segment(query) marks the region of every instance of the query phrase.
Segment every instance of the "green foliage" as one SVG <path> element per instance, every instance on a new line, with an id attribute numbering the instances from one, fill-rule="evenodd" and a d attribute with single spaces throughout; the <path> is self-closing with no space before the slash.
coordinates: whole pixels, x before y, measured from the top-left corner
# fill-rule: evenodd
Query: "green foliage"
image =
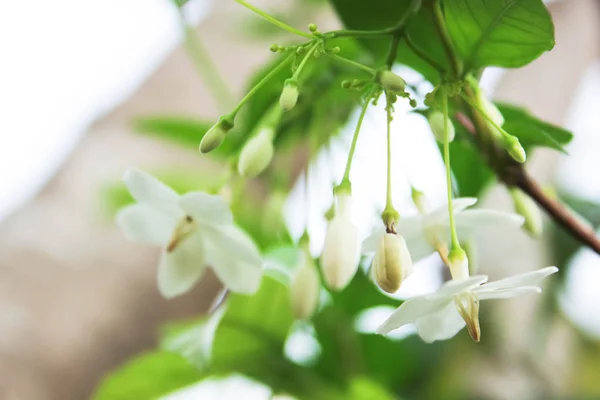
<path id="1" fill-rule="evenodd" d="M 552 20 L 542 0 L 451 0 L 443 2 L 447 28 L 455 47 L 465 66 L 466 71 L 488 66 L 513 67 L 521 67 L 536 59 L 544 52 L 552 49 L 554 45 L 554 30 Z"/>
<path id="2" fill-rule="evenodd" d="M 171 392 L 199 381 L 202 377 L 198 370 L 191 365 L 181 356 L 164 351 L 154 351 L 140 356 L 130 361 L 115 373 L 104 378 L 93 397 L 94 400 L 120 400 L 143 399 L 156 399 Z"/>
<path id="3" fill-rule="evenodd" d="M 142 117 L 135 120 L 133 126 L 135 131 L 144 134 L 168 140 L 193 149 L 197 149 L 200 141 L 204 135 L 213 124 L 212 122 L 201 121 L 190 118 L 171 116 L 165 117 L 153 116 L 151 117 Z"/>

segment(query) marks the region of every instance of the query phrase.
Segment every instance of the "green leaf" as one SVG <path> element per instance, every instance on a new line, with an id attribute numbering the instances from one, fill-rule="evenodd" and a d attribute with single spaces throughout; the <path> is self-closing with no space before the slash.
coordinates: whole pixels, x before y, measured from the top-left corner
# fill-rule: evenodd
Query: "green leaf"
<path id="1" fill-rule="evenodd" d="M 172 116 L 158 117 L 153 116 L 151 117 L 142 117 L 135 120 L 133 124 L 134 130 L 140 133 L 157 137 L 161 139 L 165 139 L 190 148 L 197 149 L 202 138 L 214 122 L 207 122 L 185 117 Z"/>
<path id="2" fill-rule="evenodd" d="M 450 145 L 450 157 L 452 173 L 456 183 L 459 197 L 481 197 L 485 191 L 495 180 L 495 175 L 485 162 L 477 150 L 473 145 L 465 140 L 454 140 Z"/>
<path id="3" fill-rule="evenodd" d="M 543 52 L 551 50 L 554 45 L 554 29 L 551 16 L 541 0 L 445 0 L 444 9 L 447 28 L 456 49 L 463 61 L 467 71 L 487 66 L 516 67 L 524 66 L 539 57 Z"/>
<path id="4" fill-rule="evenodd" d="M 503 103 L 496 103 L 499 109 L 504 117 L 505 121 L 503 128 L 509 133 L 519 138 L 520 142 L 525 148 L 540 147 L 548 147 L 565 153 L 564 147 L 572 140 L 573 135 L 570 131 L 538 119 L 523 108 Z"/>
<path id="5" fill-rule="evenodd" d="M 116 371 L 104 378 L 92 398 L 96 400 L 120 400 L 143 399 L 156 399 L 171 392 L 199 381 L 202 377 L 200 373 L 181 356 L 165 351 L 155 351 L 140 356 L 130 361 Z"/>

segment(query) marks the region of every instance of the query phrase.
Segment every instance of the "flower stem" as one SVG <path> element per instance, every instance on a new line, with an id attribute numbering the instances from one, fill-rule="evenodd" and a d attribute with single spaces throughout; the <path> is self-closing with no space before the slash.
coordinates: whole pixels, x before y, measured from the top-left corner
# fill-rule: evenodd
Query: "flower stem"
<path id="1" fill-rule="evenodd" d="M 243 0 L 234 0 L 238 3 L 253 11 L 273 24 L 293 34 L 307 38 L 313 38 L 313 35 L 299 30 L 288 25 L 282 22 L 260 9 L 250 4 Z"/>
<path id="2" fill-rule="evenodd" d="M 387 180 L 386 199 L 386 203 L 384 213 L 387 211 L 395 211 L 393 206 L 392 199 L 392 191 L 391 168 L 391 123 L 392 119 L 391 110 L 391 104 L 387 98 L 387 103 L 386 107 L 387 119 L 387 130 L 386 134 L 387 138 Z"/>
<path id="3" fill-rule="evenodd" d="M 371 100 L 372 89 L 367 95 L 358 120 L 354 133 L 351 145 L 349 152 L 344 175 L 342 181 L 341 185 L 346 184 L 344 183 L 350 184 L 350 172 L 353 159 L 356 147 L 357 142 L 363 121 L 367 110 Z"/>
<path id="4" fill-rule="evenodd" d="M 467 96 L 461 92 L 461 96 L 466 103 L 484 117 L 484 119 L 490 123 L 494 128 L 506 138 L 512 138 L 513 136 L 507 132 L 492 119 L 488 116 L 487 112 L 474 102 Z"/>
<path id="5" fill-rule="evenodd" d="M 287 57 L 283 60 L 257 83 L 242 99 L 234 109 L 229 115 L 234 116 L 248 100 L 276 75 L 291 61 L 295 54 L 293 53 Z"/>
<path id="6" fill-rule="evenodd" d="M 444 16 L 441 7 L 441 0 L 434 0 L 433 8 L 434 24 L 437 31 L 441 39 L 443 47 L 451 67 L 452 72 L 455 78 L 459 78 L 461 71 L 461 65 L 454 51 L 452 43 L 446 27 Z"/>
<path id="7" fill-rule="evenodd" d="M 357 62 L 338 55 L 336 54 L 331 54 L 327 53 L 329 56 L 335 59 L 346 63 L 350 65 L 360 69 L 372 75 L 376 75 L 376 71 L 374 69 L 367 66 L 363 64 Z"/>
<path id="8" fill-rule="evenodd" d="M 452 185 L 450 161 L 450 143 L 448 135 L 449 135 L 448 116 L 448 99 L 446 94 L 444 93 L 442 100 L 442 112 L 444 116 L 444 158 L 446 173 L 448 208 L 451 237 L 452 248 L 461 248 L 457 235 L 454 217 L 452 198 Z"/>
<path id="9" fill-rule="evenodd" d="M 411 50 L 420 58 L 438 71 L 442 74 L 447 70 L 434 60 L 424 51 L 415 44 L 408 33 L 404 37 L 406 43 Z"/>
<path id="10" fill-rule="evenodd" d="M 307 52 L 305 56 L 301 61 L 294 73 L 292 77 L 293 80 L 297 80 L 301 72 L 305 66 L 308 60 L 312 55 L 317 48 L 319 44 L 319 41 L 315 41 Z"/>

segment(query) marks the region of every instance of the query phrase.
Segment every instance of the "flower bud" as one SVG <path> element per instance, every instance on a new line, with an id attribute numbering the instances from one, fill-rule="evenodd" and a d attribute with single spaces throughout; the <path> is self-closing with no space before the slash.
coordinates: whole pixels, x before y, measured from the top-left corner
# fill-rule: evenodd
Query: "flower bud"
<path id="1" fill-rule="evenodd" d="M 467 256 L 465 252 L 461 247 L 457 248 L 453 247 L 448 256 L 449 269 L 454 280 L 461 280 L 469 278 L 469 262 Z"/>
<path id="2" fill-rule="evenodd" d="M 285 111 L 289 111 L 294 108 L 297 102 L 299 94 L 297 82 L 293 80 L 289 79 L 285 82 L 280 98 L 280 107 Z"/>
<path id="3" fill-rule="evenodd" d="M 493 122 L 499 126 L 503 125 L 505 121 L 502 114 L 493 102 L 488 99 L 483 89 L 477 89 L 477 102 L 479 106 Z"/>
<path id="4" fill-rule="evenodd" d="M 207 153 L 213 150 L 219 146 L 223 141 L 226 135 L 234 126 L 233 121 L 225 117 L 221 117 L 218 122 L 209 129 L 204 136 L 201 141 L 199 147 L 200 152 Z"/>
<path id="5" fill-rule="evenodd" d="M 444 143 L 446 139 L 445 128 L 446 121 L 447 121 L 448 135 L 448 142 L 453 142 L 455 135 L 455 129 L 453 124 L 450 118 L 444 116 L 442 112 L 438 111 L 434 111 L 429 114 L 428 119 L 431 129 L 434 135 L 438 142 Z"/>
<path id="6" fill-rule="evenodd" d="M 401 284 L 408 276 L 412 271 L 412 260 L 405 241 L 403 237 L 394 233 L 386 233 L 381 239 L 371 266 L 376 281 L 380 288 L 389 293 L 395 293 L 400 288 Z"/>
<path id="7" fill-rule="evenodd" d="M 377 73 L 376 78 L 377 80 L 386 91 L 397 93 L 404 93 L 406 84 L 403 78 L 392 72 L 388 70 L 382 70 Z"/>
<path id="8" fill-rule="evenodd" d="M 505 148 L 514 160 L 520 163 L 525 163 L 526 159 L 526 153 L 524 149 L 517 138 L 513 136 L 504 136 L 503 143 Z"/>
<path id="9" fill-rule="evenodd" d="M 518 189 L 514 188 L 510 192 L 513 200 L 515 211 L 520 215 L 526 219 L 523 226 L 526 231 L 534 237 L 538 237 L 541 235 L 543 228 L 542 214 L 537 204 L 525 193 Z"/>
<path id="10" fill-rule="evenodd" d="M 244 146 L 241 151 L 238 163 L 238 171 L 241 176 L 252 178 L 260 174 L 270 163 L 274 152 L 274 147 L 272 142 L 273 132 L 273 128 L 264 128 L 259 131 L 257 135 L 251 138 Z"/>
<path id="11" fill-rule="evenodd" d="M 325 282 L 328 287 L 333 290 L 341 290 L 346 286 L 353 277 L 357 270 L 360 258 L 360 242 L 357 228 L 351 220 L 351 213 L 352 197 L 348 194 L 337 194 L 337 201 L 336 214 L 330 222 L 327 231 L 321 259 L 322 270 Z"/>
<path id="12" fill-rule="evenodd" d="M 290 287 L 291 303 L 294 316 L 298 319 L 309 319 L 313 315 L 317 308 L 319 302 L 320 290 L 320 279 L 312 258 L 308 253 L 302 261 L 302 265 L 298 270 L 294 278 Z"/>

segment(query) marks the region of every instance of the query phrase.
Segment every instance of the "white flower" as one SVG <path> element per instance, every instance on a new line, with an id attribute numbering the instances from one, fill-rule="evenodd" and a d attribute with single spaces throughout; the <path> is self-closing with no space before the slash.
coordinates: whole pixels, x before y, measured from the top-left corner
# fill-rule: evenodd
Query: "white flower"
<path id="1" fill-rule="evenodd" d="M 140 242 L 160 246 L 164 249 L 160 261 L 158 271 L 158 287 L 164 297 L 169 298 L 179 295 L 189 290 L 200 278 L 206 266 L 210 266 L 222 282 L 233 292 L 252 294 L 257 290 L 262 274 L 262 259 L 255 245 L 244 232 L 234 225 L 232 215 L 226 203 L 221 197 L 200 192 L 191 192 L 181 196 L 149 174 L 134 169 L 126 172 L 123 179 L 131 194 L 138 203 L 123 209 L 117 214 L 117 222 L 127 238 Z"/>
<path id="2" fill-rule="evenodd" d="M 352 199 L 351 195 L 337 195 L 337 201 L 336 214 L 329 224 L 321 257 L 321 263 L 324 279 L 328 287 L 333 290 L 340 290 L 345 287 L 356 273 L 360 259 L 360 242 L 357 228 L 351 219 L 351 211 Z"/>
<path id="3" fill-rule="evenodd" d="M 301 265 L 294 277 L 290 286 L 290 291 L 292 310 L 296 318 L 301 319 L 308 319 L 313 315 L 317 308 L 319 301 L 321 285 L 319 275 L 313 260 L 309 254 L 304 254 L 301 260 Z"/>
<path id="4" fill-rule="evenodd" d="M 396 225 L 396 232 L 405 238 L 413 263 L 437 251 L 447 250 L 450 237 L 449 226 L 449 219 L 447 205 L 443 205 L 433 211 L 423 215 L 401 218 Z M 488 226 L 499 227 L 506 226 L 517 227 L 522 225 L 524 220 L 520 215 L 491 210 L 478 209 L 472 210 L 466 210 L 466 208 L 473 205 L 477 202 L 477 198 L 458 198 L 453 200 L 453 207 L 457 232 L 460 239 L 469 240 L 480 229 Z M 366 254 L 375 252 L 381 236 L 386 233 L 383 228 L 371 234 L 363 243 L 362 252 Z"/>
<path id="5" fill-rule="evenodd" d="M 403 237 L 394 233 L 387 233 L 381 237 L 374 259 L 371 266 L 374 278 L 380 288 L 389 293 L 396 293 L 400 287 L 401 283 L 412 273 L 412 260 L 405 241 Z"/>
<path id="6" fill-rule="evenodd" d="M 475 276 L 462 280 L 452 280 L 442 285 L 436 293 L 413 297 L 406 301 L 377 329 L 377 333 L 384 334 L 410 323 L 415 323 L 420 337 L 427 342 L 450 339 L 466 326 L 474 340 L 478 341 L 480 336 L 478 317 L 479 301 L 490 299 L 506 299 L 530 293 L 541 293 L 539 285 L 544 278 L 558 271 L 557 267 L 547 267 L 542 269 L 510 277 L 491 283 L 484 284 L 489 277 L 483 275 Z"/>

